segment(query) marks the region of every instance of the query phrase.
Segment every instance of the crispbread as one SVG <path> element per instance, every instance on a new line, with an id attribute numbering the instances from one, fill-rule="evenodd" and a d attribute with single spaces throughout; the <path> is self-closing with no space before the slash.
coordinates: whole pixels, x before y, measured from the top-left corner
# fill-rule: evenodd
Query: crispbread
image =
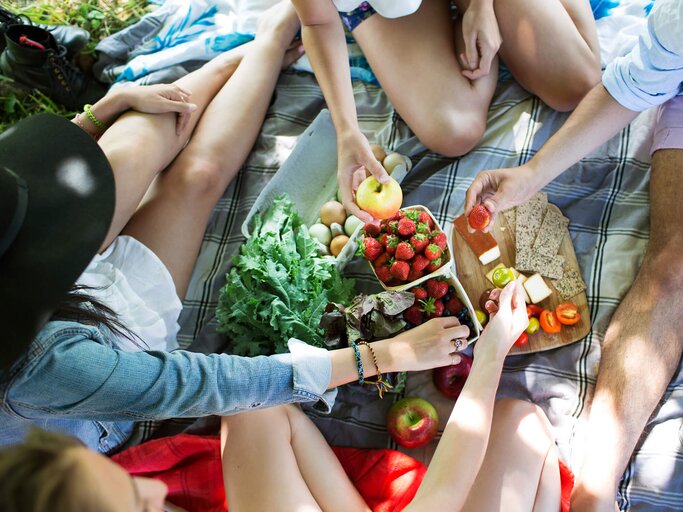
<path id="1" fill-rule="evenodd" d="M 561 255 L 554 255 L 550 257 L 538 254 L 530 248 L 526 248 L 517 251 L 515 264 L 517 270 L 525 272 L 537 272 L 547 277 L 554 279 L 562 279 L 564 272 L 565 257 Z"/>
<path id="2" fill-rule="evenodd" d="M 566 232 L 569 221 L 566 217 L 564 217 L 557 206 L 548 203 L 547 209 L 533 246 L 533 251 L 541 256 L 551 257 L 555 256 L 558 252 Z"/>
<path id="3" fill-rule="evenodd" d="M 532 248 L 547 208 L 547 196 L 543 193 L 536 193 L 527 203 L 517 206 L 515 236 L 517 252 L 526 248 Z"/>
<path id="4" fill-rule="evenodd" d="M 578 271 L 565 267 L 563 276 L 558 279 L 552 279 L 552 283 L 564 301 L 565 300 L 569 300 L 586 289 L 586 285 Z"/>

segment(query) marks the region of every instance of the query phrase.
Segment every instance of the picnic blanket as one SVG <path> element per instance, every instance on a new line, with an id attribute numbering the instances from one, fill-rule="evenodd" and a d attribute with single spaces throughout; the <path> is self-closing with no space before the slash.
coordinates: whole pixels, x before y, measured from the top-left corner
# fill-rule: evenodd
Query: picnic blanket
<path id="1" fill-rule="evenodd" d="M 584 340 L 558 350 L 508 358 L 498 394 L 526 399 L 541 405 L 553 424 L 562 459 L 574 467 L 581 459 L 586 412 L 593 390 L 602 340 L 612 314 L 630 286 L 642 260 L 649 233 L 649 150 L 654 112 L 645 112 L 617 136 L 548 185 L 544 190 L 571 221 L 569 229 L 587 288 L 592 330 Z M 511 81 L 500 83 L 489 112 L 488 128 L 478 148 L 460 159 L 446 158 L 426 150 L 397 115 L 383 92 L 367 82 L 355 81 L 354 91 L 361 128 L 371 141 L 411 156 L 414 168 L 403 183 L 406 204 L 424 204 L 445 227 L 462 212 L 465 191 L 479 170 L 515 166 L 527 161 L 566 119 Z M 261 190 L 283 163 L 299 136 L 324 108 L 324 100 L 312 74 L 289 71 L 280 76 L 276 95 L 252 154 L 217 206 L 208 227 L 184 305 L 179 343 L 204 352 L 229 350 L 229 341 L 216 333 L 214 316 L 218 295 L 232 258 L 244 240 L 240 227 Z M 683 510 L 683 377 L 679 368 L 625 473 L 618 491 L 621 510 L 638 511 Z M 357 387 L 342 389 L 331 416 L 312 416 L 327 438 L 334 445 L 380 448 L 392 447 L 384 427 L 384 414 L 396 396 L 380 401 L 372 391 L 358 392 Z M 650 2 L 611 2 L 602 5 L 611 15 L 602 18 L 615 20 L 616 13 L 640 18 L 631 12 L 646 10 Z M 364 263 L 353 261 L 345 271 L 357 280 L 360 292 L 378 290 Z M 428 394 L 429 373 L 411 375 L 406 393 Z M 601 32 L 601 43 L 613 33 L 613 52 L 623 52 L 629 43 L 612 27 L 612 32 Z M 428 461 L 428 451 L 409 453 Z"/>

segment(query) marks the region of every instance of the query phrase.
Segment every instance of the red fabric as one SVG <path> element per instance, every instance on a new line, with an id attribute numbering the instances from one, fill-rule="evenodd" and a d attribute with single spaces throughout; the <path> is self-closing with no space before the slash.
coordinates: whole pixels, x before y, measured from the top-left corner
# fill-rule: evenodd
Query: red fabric
<path id="1" fill-rule="evenodd" d="M 134 476 L 156 478 L 166 483 L 169 490 L 168 501 L 190 512 L 227 512 L 226 506 L 220 452 L 220 438 L 211 436 L 207 437 L 182 434 L 147 442 L 116 455 L 112 459 Z M 402 510 L 413 498 L 427 470 L 422 463 L 402 453 L 392 450 L 374 450 L 332 447 L 334 452 L 340 461 L 345 471 L 373 512 L 394 512 Z M 573 488 L 574 477 L 570 469 L 560 461 L 560 473 L 562 489 L 562 512 L 568 512 L 570 496 Z"/>
<path id="2" fill-rule="evenodd" d="M 574 475 L 570 468 L 566 466 L 560 459 L 559 463 L 561 486 L 561 512 L 569 512 L 571 495 L 574 485 Z"/>
<path id="3" fill-rule="evenodd" d="M 132 475 L 159 479 L 168 485 L 168 501 L 191 512 L 226 512 L 226 506 L 220 454 L 220 439 L 216 437 L 206 437 L 183 434 L 150 441 L 116 455 L 111 458 Z M 374 512 L 394 512 L 403 508 L 412 500 L 426 471 L 423 464 L 402 453 L 392 450 L 367 450 L 334 447 L 334 451 L 347 474 Z"/>

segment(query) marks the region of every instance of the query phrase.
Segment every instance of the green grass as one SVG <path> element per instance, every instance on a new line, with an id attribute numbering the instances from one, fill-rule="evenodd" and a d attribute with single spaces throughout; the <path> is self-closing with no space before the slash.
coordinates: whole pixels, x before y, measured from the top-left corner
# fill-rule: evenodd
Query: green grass
<path id="1" fill-rule="evenodd" d="M 95 45 L 101 40 L 135 22 L 152 8 L 146 0 L 80 0 L 0 1 L 0 6 L 17 14 L 25 15 L 35 22 L 50 24 L 65 24 L 76 25 L 88 30 L 91 36 L 90 42 L 79 59 L 79 64 L 86 68 L 92 62 Z M 38 91 L 30 92 L 16 86 L 11 79 L 0 75 L 0 132 L 24 117 L 41 112 L 49 112 L 71 117 L 74 113 L 57 104 Z"/>

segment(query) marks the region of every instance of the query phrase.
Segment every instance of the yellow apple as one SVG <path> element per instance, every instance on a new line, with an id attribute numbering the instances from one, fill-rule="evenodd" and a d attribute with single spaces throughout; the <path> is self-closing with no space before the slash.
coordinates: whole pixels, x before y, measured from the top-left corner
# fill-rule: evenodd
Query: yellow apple
<path id="1" fill-rule="evenodd" d="M 362 181 L 356 192 L 356 202 L 361 209 L 367 212 L 377 219 L 382 220 L 394 216 L 401 206 L 403 198 L 401 188 L 397 181 L 390 177 L 388 184 L 382 184 L 377 181 L 375 177 L 371 176 Z"/>

